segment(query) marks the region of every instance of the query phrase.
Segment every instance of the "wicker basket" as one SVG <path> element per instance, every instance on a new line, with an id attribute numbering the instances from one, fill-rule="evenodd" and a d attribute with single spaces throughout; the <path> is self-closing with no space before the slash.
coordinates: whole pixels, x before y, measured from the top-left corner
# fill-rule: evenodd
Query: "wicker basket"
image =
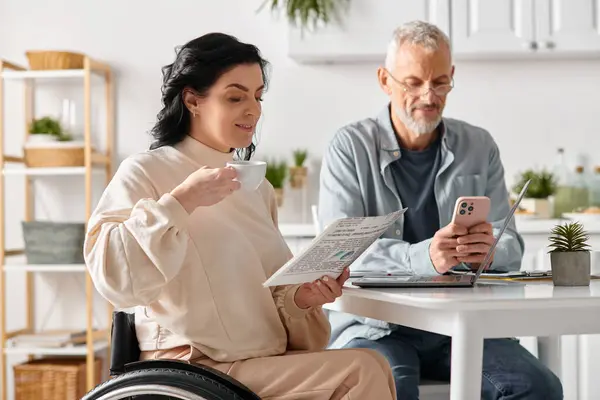
<path id="1" fill-rule="evenodd" d="M 84 166 L 84 144 L 79 142 L 57 142 L 55 143 L 26 144 L 24 147 L 24 157 L 26 166 L 31 167 L 55 167 Z"/>
<path id="2" fill-rule="evenodd" d="M 85 358 L 67 359 L 57 359 L 46 358 L 20 364 L 14 366 L 14 376 L 15 400 L 80 400 L 87 393 L 86 386 L 86 363 Z M 102 363 L 101 359 L 95 358 L 95 385 L 99 384 L 101 380 Z"/>
<path id="3" fill-rule="evenodd" d="M 85 56 L 84 54 L 60 51 L 27 51 L 26 54 L 29 64 L 31 70 L 50 70 L 73 69 L 83 69 Z"/>

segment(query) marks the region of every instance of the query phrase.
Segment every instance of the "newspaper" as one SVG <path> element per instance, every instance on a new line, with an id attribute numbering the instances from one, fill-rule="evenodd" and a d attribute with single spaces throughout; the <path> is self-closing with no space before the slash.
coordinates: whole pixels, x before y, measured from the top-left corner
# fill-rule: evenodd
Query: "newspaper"
<path id="1" fill-rule="evenodd" d="M 372 244 L 405 212 L 406 208 L 383 216 L 371 217 L 354 217 L 339 219 L 326 228 L 323 232 L 314 239 L 310 246 L 300 254 L 289 261 L 263 283 L 264 287 L 291 284 L 307 283 L 326 276 L 337 279 L 344 269 L 351 264 Z"/>

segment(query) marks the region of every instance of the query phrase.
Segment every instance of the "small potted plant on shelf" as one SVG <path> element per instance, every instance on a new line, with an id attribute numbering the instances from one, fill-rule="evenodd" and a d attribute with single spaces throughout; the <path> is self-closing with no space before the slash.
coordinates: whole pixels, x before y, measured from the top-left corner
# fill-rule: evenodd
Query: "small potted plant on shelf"
<path id="1" fill-rule="evenodd" d="M 63 128 L 59 121 L 51 117 L 47 116 L 39 119 L 35 119 L 29 126 L 29 137 L 23 148 L 25 164 L 29 167 L 51 167 L 84 166 L 84 148 L 83 143 L 72 141 L 72 136 L 67 132 Z"/>
<path id="2" fill-rule="evenodd" d="M 536 217 L 546 219 L 551 218 L 552 214 L 552 207 L 549 199 L 556 191 L 557 184 L 553 174 L 544 170 L 537 171 L 530 169 L 521 173 L 518 178 L 516 183 L 513 187 L 513 193 L 517 194 L 520 193 L 525 183 L 529 180 L 531 181 L 526 194 L 521 203 L 520 206 L 526 213 L 535 215 Z"/>
<path id="3" fill-rule="evenodd" d="M 299 149 L 293 152 L 294 166 L 290 168 L 290 184 L 292 188 L 302 188 L 306 184 L 307 174 L 307 168 L 303 165 L 307 157 L 307 151 Z"/>
<path id="4" fill-rule="evenodd" d="M 29 128 L 30 135 L 28 141 L 30 143 L 43 143 L 61 141 L 66 141 L 70 139 L 70 136 L 65 133 L 59 121 L 51 117 L 47 116 L 32 121 Z"/>
<path id="5" fill-rule="evenodd" d="M 556 225 L 551 232 L 549 248 L 550 247 L 552 278 L 555 286 L 589 286 L 591 277 L 591 259 L 588 241 L 589 237 L 582 224 L 578 222 L 571 222 L 561 225 Z"/>
<path id="6" fill-rule="evenodd" d="M 265 177 L 271 184 L 274 187 L 278 207 L 281 207 L 283 205 L 284 191 L 284 186 L 285 180 L 287 173 L 287 166 L 285 162 L 278 162 L 274 160 L 267 163 L 267 167 Z"/>

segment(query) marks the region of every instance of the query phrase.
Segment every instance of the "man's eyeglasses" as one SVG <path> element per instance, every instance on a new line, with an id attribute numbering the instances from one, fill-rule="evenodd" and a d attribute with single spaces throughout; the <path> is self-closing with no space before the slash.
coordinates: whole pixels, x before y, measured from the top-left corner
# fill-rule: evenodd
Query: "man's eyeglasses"
<path id="1" fill-rule="evenodd" d="M 441 97 L 446 95 L 454 88 L 454 84 L 453 80 L 450 84 L 441 84 L 429 87 L 422 85 L 410 85 L 406 83 L 400 81 L 393 76 L 390 72 L 386 70 L 387 74 L 398 84 L 403 88 L 404 92 L 412 96 L 417 97 L 421 97 L 429 93 L 430 89 L 436 96 Z"/>

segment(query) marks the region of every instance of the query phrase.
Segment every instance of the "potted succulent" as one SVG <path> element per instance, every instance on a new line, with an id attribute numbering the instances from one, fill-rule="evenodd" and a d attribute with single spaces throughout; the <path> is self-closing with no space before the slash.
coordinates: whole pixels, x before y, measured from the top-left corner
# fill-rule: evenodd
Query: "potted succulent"
<path id="1" fill-rule="evenodd" d="M 63 127 L 58 120 L 48 116 L 33 120 L 29 127 L 29 136 L 23 147 L 24 156 L 24 160 L 27 167 L 57 167 L 80 166 L 84 166 L 84 145 L 82 141 L 73 141 L 72 137 Z"/>
<path id="2" fill-rule="evenodd" d="M 307 155 L 307 151 L 299 149 L 293 152 L 294 166 L 290 168 L 290 184 L 292 188 L 302 188 L 306 184 L 307 174 L 307 169 L 304 165 Z"/>
<path id="3" fill-rule="evenodd" d="M 48 116 L 33 120 L 29 127 L 29 132 L 31 135 L 27 141 L 37 143 L 46 142 L 67 141 L 71 139 L 70 135 L 67 134 L 62 127 L 59 121 L 51 117 Z"/>
<path id="4" fill-rule="evenodd" d="M 285 180 L 287 173 L 287 166 L 285 162 L 278 162 L 274 160 L 267 163 L 267 167 L 265 177 L 271 184 L 274 187 L 278 207 L 281 207 L 283 205 L 284 191 L 284 186 Z"/>
<path id="5" fill-rule="evenodd" d="M 530 213 L 535 215 L 540 218 L 550 219 L 552 215 L 552 208 L 549 198 L 556 192 L 557 184 L 553 174 L 544 170 L 537 171 L 530 169 L 521 173 L 512 189 L 515 194 L 520 193 L 525 183 L 529 180 L 531 181 L 526 194 L 521 203 L 520 207 Z"/>
<path id="6" fill-rule="evenodd" d="M 555 286 L 589 286 L 591 277 L 591 259 L 588 241 L 589 237 L 582 224 L 578 222 L 570 222 L 562 225 L 558 225 L 554 227 L 549 238 L 550 242 L 550 247 L 552 278 Z"/>
<path id="7" fill-rule="evenodd" d="M 350 0 L 265 0 L 260 7 L 258 11 L 262 10 L 268 4 L 272 12 L 280 8 L 283 8 L 289 21 L 292 26 L 300 26 L 302 33 L 306 28 L 315 29 L 319 26 L 323 26 L 329 24 L 333 19 L 340 23 L 340 11 L 343 6 L 347 6 Z"/>

